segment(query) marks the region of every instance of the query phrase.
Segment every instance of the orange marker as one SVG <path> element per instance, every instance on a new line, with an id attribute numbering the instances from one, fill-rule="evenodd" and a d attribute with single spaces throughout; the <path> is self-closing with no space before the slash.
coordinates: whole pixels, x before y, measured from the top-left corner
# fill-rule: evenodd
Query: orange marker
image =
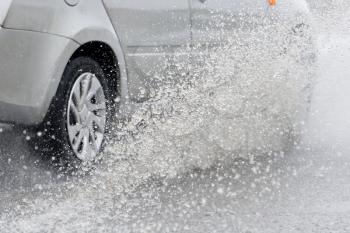
<path id="1" fill-rule="evenodd" d="M 277 0 L 268 0 L 270 5 L 271 6 L 275 6 L 277 4 Z"/>

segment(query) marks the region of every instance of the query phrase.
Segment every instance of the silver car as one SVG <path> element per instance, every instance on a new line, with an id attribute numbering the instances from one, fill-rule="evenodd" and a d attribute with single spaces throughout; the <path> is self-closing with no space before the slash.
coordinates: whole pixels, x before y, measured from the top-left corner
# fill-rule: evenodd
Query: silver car
<path id="1" fill-rule="evenodd" d="M 152 94 L 154 80 L 153 69 L 163 69 L 158 64 L 165 59 L 190 66 L 197 62 L 193 57 L 207 53 L 209 48 L 215 48 L 223 44 L 230 35 L 243 28 L 253 30 L 268 20 L 277 23 L 287 19 L 291 24 L 290 33 L 301 28 L 305 31 L 309 23 L 308 18 L 309 12 L 305 0 L 253 0 L 247 1 L 229 0 L 42 0 L 0 0 L 0 122 L 31 126 L 44 127 L 59 152 L 83 162 L 95 161 L 105 145 L 108 128 L 115 115 L 124 115 L 128 106 L 147 100 Z"/>

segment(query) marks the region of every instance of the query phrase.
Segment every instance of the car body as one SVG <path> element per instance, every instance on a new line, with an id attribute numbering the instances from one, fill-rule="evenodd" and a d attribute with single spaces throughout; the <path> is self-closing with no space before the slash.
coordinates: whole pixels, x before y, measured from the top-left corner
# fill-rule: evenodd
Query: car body
<path id="1" fill-rule="evenodd" d="M 154 82 L 155 72 L 162 72 L 164 66 L 160 65 L 163 61 L 181 61 L 181 64 L 191 64 L 193 57 L 206 51 L 208 47 L 214 47 L 226 40 L 226 34 L 234 32 L 239 25 L 245 25 L 250 29 L 256 27 L 261 18 L 286 19 L 296 26 L 308 23 L 309 12 L 304 0 L 284 0 L 272 6 L 265 0 L 242 1 L 236 0 L 82 0 L 30 0 L 2 0 L 0 4 L 0 121 L 28 125 L 37 125 L 43 122 L 55 97 L 67 65 L 72 58 L 82 56 L 89 56 L 100 64 L 108 67 L 108 78 L 115 79 L 117 83 L 114 87 L 118 93 L 120 114 L 131 104 L 141 102 L 150 98 Z M 251 21 L 255 18 L 256 22 Z"/>

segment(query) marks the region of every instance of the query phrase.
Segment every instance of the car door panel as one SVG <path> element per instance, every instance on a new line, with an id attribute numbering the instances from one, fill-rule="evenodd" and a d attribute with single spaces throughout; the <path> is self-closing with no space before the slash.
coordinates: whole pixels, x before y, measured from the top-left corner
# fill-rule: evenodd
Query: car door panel
<path id="1" fill-rule="evenodd" d="M 169 67 L 174 67 L 174 62 L 188 64 L 187 48 L 191 41 L 189 4 L 187 0 L 103 0 L 112 22 L 120 38 L 122 46 L 125 52 L 128 72 L 129 84 L 129 92 L 132 99 L 139 100 L 149 97 L 152 90 L 159 87 L 160 80 L 168 71 Z"/>
<path id="2" fill-rule="evenodd" d="M 265 15 L 269 8 L 266 0 L 241 1 L 239 0 L 190 0 L 191 2 L 192 27 L 193 41 L 195 43 L 205 43 L 214 44 L 221 43 L 226 40 L 233 33 L 235 33 L 235 29 L 246 27 L 254 27 L 253 22 L 255 20 L 261 20 L 261 17 L 255 17 L 258 16 Z"/>

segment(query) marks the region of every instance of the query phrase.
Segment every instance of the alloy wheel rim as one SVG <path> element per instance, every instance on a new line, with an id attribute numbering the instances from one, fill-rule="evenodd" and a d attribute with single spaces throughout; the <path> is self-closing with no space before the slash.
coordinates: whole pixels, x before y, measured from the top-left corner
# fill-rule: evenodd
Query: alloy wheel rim
<path id="1" fill-rule="evenodd" d="M 81 160 L 85 162 L 90 162 L 96 159 L 102 148 L 105 132 L 107 114 L 106 105 L 106 98 L 101 84 L 97 77 L 93 74 L 88 72 L 80 75 L 73 85 L 69 99 L 67 113 L 67 127 L 70 144 L 76 156 Z"/>

